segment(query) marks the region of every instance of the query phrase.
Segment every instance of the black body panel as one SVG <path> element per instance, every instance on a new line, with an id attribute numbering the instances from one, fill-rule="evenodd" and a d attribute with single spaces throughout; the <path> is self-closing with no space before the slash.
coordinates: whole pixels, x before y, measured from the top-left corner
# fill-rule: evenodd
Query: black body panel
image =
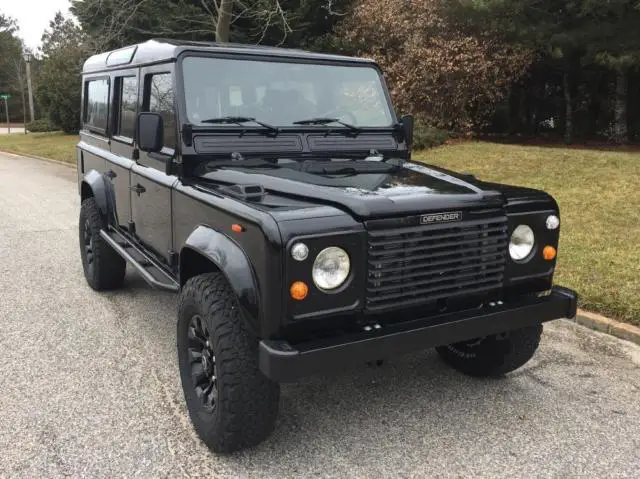
<path id="1" fill-rule="evenodd" d="M 216 168 L 213 160 L 208 166 L 214 170 L 201 175 L 205 179 L 226 184 L 260 184 L 273 196 L 279 195 L 306 202 L 310 205 L 322 204 L 336 207 L 362 220 L 375 218 L 460 209 L 500 207 L 504 205 L 504 197 L 498 191 L 491 189 L 482 189 L 475 185 L 453 176 L 417 163 L 408 162 L 394 172 L 379 174 L 362 173 L 346 177 L 328 178 L 290 168 L 268 169 Z M 269 204 L 267 200 L 261 204 Z"/>

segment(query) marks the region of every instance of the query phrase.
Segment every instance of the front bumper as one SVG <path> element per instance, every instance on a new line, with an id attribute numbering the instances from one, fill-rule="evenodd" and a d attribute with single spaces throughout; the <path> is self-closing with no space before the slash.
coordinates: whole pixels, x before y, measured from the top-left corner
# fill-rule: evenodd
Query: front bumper
<path id="1" fill-rule="evenodd" d="M 350 363 L 372 361 L 424 349 L 468 340 L 478 337 L 510 331 L 560 318 L 575 318 L 577 307 L 577 293 L 564 287 L 554 287 L 548 296 L 525 298 L 518 302 L 418 319 L 388 326 L 381 329 L 328 339 L 321 339 L 294 345 L 282 340 L 262 340 L 259 347 L 259 363 L 261 371 L 273 381 L 289 381 L 320 372 L 341 368 Z"/>

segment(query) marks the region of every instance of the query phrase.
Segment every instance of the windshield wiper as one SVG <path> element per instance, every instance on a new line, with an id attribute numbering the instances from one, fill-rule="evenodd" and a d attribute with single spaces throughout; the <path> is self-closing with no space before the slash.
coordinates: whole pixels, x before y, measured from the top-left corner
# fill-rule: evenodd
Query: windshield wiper
<path id="1" fill-rule="evenodd" d="M 269 124 L 258 120 L 252 117 L 234 116 L 224 116 L 222 117 L 212 118 L 200 121 L 201 123 L 216 124 L 235 124 L 242 125 L 245 123 L 253 122 L 267 129 L 276 134 L 280 131 L 278 127 Z"/>
<path id="2" fill-rule="evenodd" d="M 327 118 L 320 117 L 316 118 L 310 118 L 310 119 L 294 121 L 293 124 L 300 125 L 326 125 L 330 123 L 336 123 L 341 125 L 347 128 L 353 132 L 360 132 L 359 128 L 349 123 L 344 122 L 336 118 Z"/>

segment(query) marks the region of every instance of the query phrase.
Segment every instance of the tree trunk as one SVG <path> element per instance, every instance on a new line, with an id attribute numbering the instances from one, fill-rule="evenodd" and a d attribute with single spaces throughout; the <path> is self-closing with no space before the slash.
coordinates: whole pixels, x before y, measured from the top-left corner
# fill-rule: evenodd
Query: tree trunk
<path id="1" fill-rule="evenodd" d="M 220 6 L 218 12 L 218 16 L 216 28 L 216 42 L 229 42 L 230 25 L 231 23 L 233 7 L 233 0 L 221 0 Z"/>
<path id="2" fill-rule="evenodd" d="M 565 105 L 565 125 L 564 140 L 566 144 L 571 144 L 573 140 L 573 106 L 572 101 L 571 82 L 569 70 L 565 70 L 563 77 L 563 85 Z"/>
<path id="3" fill-rule="evenodd" d="M 616 89 L 614 113 L 615 119 L 615 124 L 614 128 L 615 134 L 615 141 L 619 144 L 624 144 L 628 142 L 628 122 L 627 118 L 628 92 L 628 69 L 622 68 L 617 71 Z"/>

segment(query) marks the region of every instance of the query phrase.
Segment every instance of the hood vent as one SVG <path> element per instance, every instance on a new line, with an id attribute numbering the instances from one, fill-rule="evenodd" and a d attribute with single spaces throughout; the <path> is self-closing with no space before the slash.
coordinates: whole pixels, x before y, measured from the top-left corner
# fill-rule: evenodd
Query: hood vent
<path id="1" fill-rule="evenodd" d="M 246 201 L 259 202 L 263 199 L 266 193 L 262 185 L 242 185 L 236 184 L 234 185 L 226 186 L 219 189 L 218 191 L 223 194 Z"/>

